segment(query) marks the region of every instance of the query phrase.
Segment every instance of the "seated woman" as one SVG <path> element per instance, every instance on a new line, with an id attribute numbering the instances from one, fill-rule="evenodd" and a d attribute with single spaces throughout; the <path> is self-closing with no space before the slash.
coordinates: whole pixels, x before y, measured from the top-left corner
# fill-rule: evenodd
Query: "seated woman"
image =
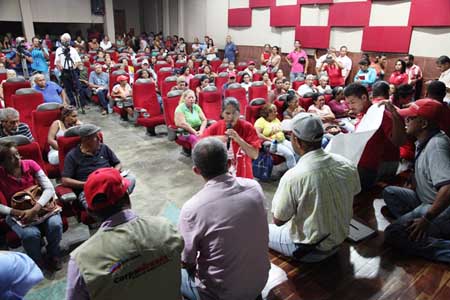
<path id="1" fill-rule="evenodd" d="M 218 75 L 214 72 L 212 70 L 210 65 L 207 65 L 203 67 L 203 74 L 209 77 L 210 82 L 214 82 L 215 79 Z"/>
<path id="2" fill-rule="evenodd" d="M 184 76 L 185 80 L 185 82 L 186 82 L 188 86 L 190 81 L 194 76 L 195 75 L 191 74 L 191 69 L 188 67 L 183 67 L 181 70 L 181 76 Z"/>
<path id="3" fill-rule="evenodd" d="M 325 98 L 323 94 L 314 93 L 312 96 L 313 103 L 308 109 L 308 113 L 312 113 L 318 115 L 321 119 L 323 123 L 324 130 L 328 133 L 335 135 L 341 131 L 336 120 L 335 116 L 328 105 L 325 104 Z"/>
<path id="4" fill-rule="evenodd" d="M 294 91 L 291 91 L 287 93 L 286 100 L 283 107 L 283 118 L 284 120 L 289 119 L 293 119 L 298 113 L 306 111 L 302 107 L 298 105 L 298 99 Z"/>
<path id="5" fill-rule="evenodd" d="M 400 59 L 396 62 L 395 66 L 395 70 L 391 75 L 389 79 L 389 84 L 393 84 L 397 87 L 403 84 L 408 84 L 408 73 L 406 73 L 406 62 Z"/>
<path id="6" fill-rule="evenodd" d="M 275 82 L 278 80 L 282 80 L 286 78 L 284 75 L 283 71 L 282 69 L 278 69 L 276 72 L 275 76 L 272 81 L 272 84 L 275 85 Z"/>
<path id="7" fill-rule="evenodd" d="M 247 96 L 248 96 L 248 92 L 249 88 L 252 84 L 252 80 L 251 76 L 247 73 L 244 73 L 241 79 L 241 85 L 246 91 Z"/>
<path id="8" fill-rule="evenodd" d="M 264 143 L 268 142 L 270 143 L 277 142 L 277 149 L 275 154 L 282 156 L 286 159 L 286 164 L 289 169 L 294 167 L 296 164 L 296 156 L 294 151 L 290 142 L 286 139 L 281 127 L 281 123 L 277 116 L 277 107 L 273 104 L 267 104 L 261 109 L 260 113 L 261 117 L 255 122 L 254 126 L 257 132 L 259 137 Z"/>
<path id="9" fill-rule="evenodd" d="M 317 87 L 318 92 L 322 94 L 329 94 L 333 91 L 332 90 L 329 84 L 328 86 L 329 77 L 324 75 L 321 75 L 319 79 L 319 84 Z"/>
<path id="10" fill-rule="evenodd" d="M 203 75 L 200 80 L 200 84 L 197 88 L 196 86 L 196 96 L 198 100 L 200 93 L 202 90 L 210 85 L 208 76 L 204 75 Z"/>
<path id="11" fill-rule="evenodd" d="M 121 75 L 116 78 L 118 83 L 112 88 L 111 94 L 112 98 L 116 101 L 116 105 L 121 108 L 123 108 L 121 116 L 122 119 L 128 121 L 130 117 L 132 119 L 134 114 L 133 110 L 132 89 L 128 81 L 128 77 L 125 75 Z"/>
<path id="12" fill-rule="evenodd" d="M 52 184 L 39 165 L 34 160 L 21 160 L 16 145 L 11 142 L 0 144 L 0 188 L 8 202 L 8 206 L 0 204 L 0 214 L 6 216 L 6 222 L 19 237 L 26 252 L 36 263 L 39 267 L 53 270 L 57 270 L 61 269 L 60 255 L 60 244 L 63 228 L 61 218 L 59 214 L 52 215 L 39 224 L 22 227 L 14 219 L 18 220 L 23 224 L 28 224 L 34 221 L 40 211 L 49 201 L 53 199 L 55 192 Z M 32 208 L 25 210 L 20 210 L 10 207 L 11 199 L 15 194 L 35 185 L 39 185 L 42 190 L 42 195 Z M 45 260 L 41 253 L 41 249 L 42 235 L 45 235 L 47 240 L 47 259 Z"/>
<path id="13" fill-rule="evenodd" d="M 17 76 L 15 70 L 9 69 L 6 72 L 6 79 L 1 82 L 0 85 L 0 99 L 4 99 L 3 88 L 3 83 L 6 82 L 7 79 L 14 78 Z M 4 107 L 3 105 L 2 107 Z"/>
<path id="14" fill-rule="evenodd" d="M 57 138 L 64 135 L 65 132 L 70 128 L 74 126 L 83 124 L 78 119 L 78 115 L 77 108 L 73 106 L 67 106 L 63 108 L 62 107 L 60 120 L 55 120 L 50 127 L 48 134 L 48 144 L 50 145 L 50 149 L 48 153 L 48 162 L 53 165 L 58 165 L 59 163 Z"/>
<path id="15" fill-rule="evenodd" d="M 269 72 L 264 72 L 262 75 L 262 80 L 264 84 L 267 88 L 267 89 L 269 93 L 272 89 L 272 80 L 271 82 L 270 77 L 268 73 Z"/>
<path id="16" fill-rule="evenodd" d="M 195 104 L 196 100 L 194 92 L 191 90 L 185 90 L 181 96 L 179 104 L 175 111 L 175 125 L 185 130 L 186 132 L 179 136 L 179 139 L 190 143 L 192 148 L 193 148 L 195 144 L 203 133 L 205 129 L 207 124 L 207 120 L 202 110 L 199 105 Z"/>

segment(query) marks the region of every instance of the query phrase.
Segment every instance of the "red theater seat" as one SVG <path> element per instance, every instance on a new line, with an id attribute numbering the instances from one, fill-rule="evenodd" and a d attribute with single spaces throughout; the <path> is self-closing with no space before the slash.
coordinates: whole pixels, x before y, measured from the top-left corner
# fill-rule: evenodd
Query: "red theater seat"
<path id="1" fill-rule="evenodd" d="M 56 178 L 60 177 L 59 167 L 55 165 L 52 165 L 47 162 L 47 155 L 49 150 L 48 139 L 48 135 L 49 129 L 52 123 L 56 120 L 60 119 L 61 113 L 61 108 L 59 104 L 53 103 L 45 103 L 38 106 L 32 113 L 33 134 L 36 141 L 39 145 L 41 150 L 47 172 L 50 178 Z"/>
<path id="2" fill-rule="evenodd" d="M 267 100 L 268 96 L 268 90 L 266 85 L 261 81 L 255 81 L 257 82 L 253 82 L 251 86 L 249 88 L 249 100 L 252 100 L 256 98 L 262 98 L 266 100 Z"/>
<path id="3" fill-rule="evenodd" d="M 171 66 L 171 65 L 164 61 L 157 61 L 155 65 L 154 64 L 154 69 L 157 74 L 158 72 L 161 68 L 170 68 Z"/>
<path id="4" fill-rule="evenodd" d="M 222 63 L 224 64 L 219 65 L 217 69 L 216 73 L 227 72 L 228 66 L 228 64 L 226 63 Z"/>
<path id="5" fill-rule="evenodd" d="M 208 86 L 201 91 L 199 95 L 199 104 L 208 120 L 216 120 L 216 121 L 220 120 L 222 105 L 222 99 L 221 94 L 215 86 Z"/>
<path id="6" fill-rule="evenodd" d="M 222 60 L 221 59 L 216 57 L 215 59 L 214 57 L 214 59 L 210 61 L 211 68 L 213 72 L 217 72 L 219 68 L 219 67 L 222 63 Z"/>
<path id="7" fill-rule="evenodd" d="M 14 77 L 16 78 L 11 78 L 7 80 L 7 81 L 3 83 L 3 88 L 5 107 L 13 107 L 11 96 L 15 94 L 16 90 L 23 88 L 29 88 L 31 87 L 30 82 L 26 80 L 22 77 Z"/>
<path id="8" fill-rule="evenodd" d="M 153 136 L 156 135 L 155 131 L 155 127 L 165 123 L 164 116 L 161 112 L 161 108 L 157 99 L 156 90 L 155 84 L 149 79 L 138 79 L 133 86 L 133 97 L 134 105 L 136 110 L 145 109 L 147 113 L 139 113 L 137 120 L 137 124 L 146 127 L 149 134 Z"/>
<path id="9" fill-rule="evenodd" d="M 161 89 L 161 95 L 162 97 L 166 96 L 171 89 L 175 86 L 177 85 L 177 77 L 175 76 L 168 76 L 170 77 L 166 77 L 162 83 Z"/>
<path id="10" fill-rule="evenodd" d="M 222 72 L 218 74 L 218 75 L 215 79 L 215 85 L 219 91 L 222 91 L 222 88 L 224 84 L 228 82 L 229 77 L 228 72 Z"/>
<path id="11" fill-rule="evenodd" d="M 236 98 L 239 102 L 240 106 L 241 114 L 244 115 L 247 107 L 248 103 L 246 92 L 246 91 L 239 83 L 236 83 L 229 85 L 227 89 L 225 91 L 225 97 L 232 97 Z"/>
<path id="12" fill-rule="evenodd" d="M 158 72 L 157 73 L 157 81 L 159 89 L 161 89 L 162 85 L 162 83 L 165 79 L 165 78 L 169 77 L 173 75 L 173 69 L 169 67 L 163 67 L 165 68 L 160 68 Z"/>
<path id="13" fill-rule="evenodd" d="M 312 98 L 299 98 L 299 105 L 305 109 L 305 111 L 308 111 L 309 107 L 313 104 L 313 102 Z"/>
<path id="14" fill-rule="evenodd" d="M 303 80 L 294 80 L 296 81 L 292 82 L 292 88 L 296 91 L 297 91 L 299 87 L 305 83 L 305 81 Z"/>
<path id="15" fill-rule="evenodd" d="M 237 65 L 237 70 L 240 71 L 244 71 L 248 66 L 247 62 L 239 62 Z"/>
<path id="16" fill-rule="evenodd" d="M 251 101 L 247 107 L 245 112 L 245 116 L 246 120 L 252 124 L 254 124 L 259 117 L 260 117 L 259 113 L 262 107 L 266 104 L 266 100 L 262 98 L 256 98 Z"/>
<path id="17" fill-rule="evenodd" d="M 175 68 L 181 69 L 182 68 L 186 66 L 188 64 L 184 61 L 176 61 L 175 64 Z"/>
<path id="18" fill-rule="evenodd" d="M 43 94 L 31 88 L 23 88 L 16 90 L 15 94 L 11 96 L 12 106 L 20 112 L 20 121 L 25 123 L 29 125 L 33 132 L 32 119 L 32 111 L 36 109 L 38 105 L 43 104 L 44 102 Z"/>
<path id="19" fill-rule="evenodd" d="M 200 81 L 203 76 L 203 74 L 196 74 L 189 82 L 189 89 L 195 91 L 198 86 L 200 86 Z"/>

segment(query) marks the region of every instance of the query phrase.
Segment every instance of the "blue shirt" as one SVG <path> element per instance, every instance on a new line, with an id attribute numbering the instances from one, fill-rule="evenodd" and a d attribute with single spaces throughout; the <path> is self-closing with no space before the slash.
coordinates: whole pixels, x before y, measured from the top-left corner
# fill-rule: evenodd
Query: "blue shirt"
<path id="1" fill-rule="evenodd" d="M 31 52 L 31 55 L 33 59 L 33 63 L 31 65 L 32 69 L 43 73 L 47 73 L 48 71 L 48 65 L 44 55 L 44 52 L 45 50 L 37 48 L 33 48 Z"/>
<path id="2" fill-rule="evenodd" d="M 61 96 L 62 90 L 60 86 L 55 83 L 51 81 L 48 81 L 45 88 L 42 88 L 37 85 L 34 86 L 34 89 L 42 93 L 44 98 L 44 102 L 46 103 L 50 103 L 50 102 L 54 103 L 58 103 L 62 104 L 63 100 Z"/>
<path id="3" fill-rule="evenodd" d="M 23 76 L 24 75 L 23 73 L 22 62 L 23 61 L 19 60 L 14 69 L 15 70 L 17 75 L 19 75 Z M 17 55 L 16 51 L 12 51 L 7 54 L 6 55 L 6 56 L 9 60 L 13 60 L 16 56 Z M 33 70 L 30 63 L 27 62 L 28 74 L 31 75 L 31 74 L 33 71 Z M 25 56 L 30 57 L 31 57 L 31 53 L 29 51 L 25 50 L 24 53 Z"/>
<path id="4" fill-rule="evenodd" d="M 377 78 L 376 71 L 374 68 L 369 67 L 367 70 L 368 71 L 363 71 L 360 69 L 357 73 L 354 78 L 354 82 L 355 81 L 359 80 L 360 83 L 365 86 L 372 86 L 375 82 Z"/>
<path id="5" fill-rule="evenodd" d="M 232 42 L 225 44 L 224 53 L 224 57 L 228 59 L 229 62 L 234 62 L 236 58 L 236 53 L 237 49 L 236 45 Z"/>
<path id="6" fill-rule="evenodd" d="M 0 299 L 22 299 L 31 288 L 44 279 L 43 275 L 41 271 L 30 257 L 22 253 L 9 251 L 0 251 Z"/>
<path id="7" fill-rule="evenodd" d="M 108 88 L 109 86 L 109 77 L 107 73 L 103 72 L 99 74 L 98 75 L 95 71 L 91 71 L 89 78 L 89 83 L 101 86 Z"/>

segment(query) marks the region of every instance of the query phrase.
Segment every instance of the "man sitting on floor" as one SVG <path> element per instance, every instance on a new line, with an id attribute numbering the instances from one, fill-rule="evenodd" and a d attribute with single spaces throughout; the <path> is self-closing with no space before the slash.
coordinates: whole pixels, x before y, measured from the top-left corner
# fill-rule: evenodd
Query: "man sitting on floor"
<path id="1" fill-rule="evenodd" d="M 407 108 L 400 110 L 400 114 L 406 118 L 407 133 L 417 138 L 414 175 L 416 184 L 415 190 L 392 186 L 386 187 L 383 192 L 383 197 L 389 210 L 397 220 L 385 229 L 385 242 L 404 253 L 420 256 L 428 259 L 450 263 L 450 139 L 438 128 L 439 120 L 442 116 L 442 104 L 434 100 L 424 99 L 415 102 Z"/>
<path id="2" fill-rule="evenodd" d="M 72 252 L 68 267 L 67 280 L 67 300 L 95 299 L 142 299 L 144 295 L 149 295 L 155 299 L 180 299 L 180 256 L 183 246 L 183 242 L 176 230 L 169 222 L 162 218 L 156 217 L 145 218 L 137 216 L 131 209 L 131 203 L 127 190 L 130 182 L 122 177 L 118 170 L 113 168 L 103 168 L 95 171 L 89 175 L 84 188 L 89 213 L 103 224 L 93 236 Z"/>
<path id="3" fill-rule="evenodd" d="M 184 267 L 182 271 L 182 293 L 189 300 L 227 299 L 240 300 L 256 300 L 264 287 L 267 280 L 270 267 L 267 244 L 268 244 L 267 219 L 264 203 L 264 194 L 260 185 L 254 180 L 242 178 L 237 178 L 228 173 L 229 166 L 226 147 L 217 137 L 203 138 L 194 148 L 192 155 L 194 165 L 193 172 L 203 177 L 206 183 L 202 190 L 195 195 L 183 205 L 179 219 L 179 230 L 185 242 L 185 247 L 181 257 Z"/>
<path id="4" fill-rule="evenodd" d="M 81 139 L 80 144 L 71 150 L 69 152 L 65 158 L 64 163 L 64 169 L 62 173 L 62 184 L 73 189 L 75 193 L 77 193 L 79 201 L 83 208 L 87 209 L 85 194 L 83 191 L 84 186 L 89 175 L 97 169 L 111 167 L 120 171 L 122 167 L 120 161 L 111 149 L 100 141 L 99 134 L 100 128 L 91 124 L 85 124 L 80 126 L 79 131 L 79 135 Z M 131 194 L 135 185 L 135 177 L 128 173 L 123 175 L 130 183 L 128 189 L 128 193 Z"/>
<path id="5" fill-rule="evenodd" d="M 8 107 L 0 110 L 0 138 L 2 137 L 18 135 L 23 135 L 27 137 L 31 141 L 35 141 L 32 135 L 29 127 L 27 124 L 20 122 L 19 113 L 17 110 L 11 107 Z"/>
<path id="6" fill-rule="evenodd" d="M 379 105 L 383 104 L 386 108 L 384 112 L 381 125 L 367 143 L 362 154 L 358 164 L 358 169 L 362 190 L 369 190 L 376 182 L 377 177 L 379 173 L 381 164 L 386 156 L 385 152 L 391 150 L 391 144 L 400 147 L 406 142 L 406 136 L 402 119 L 398 114 L 391 102 L 384 100 L 372 105 Z M 344 93 L 347 102 L 352 112 L 357 115 L 358 119 L 355 127 L 357 128 L 362 118 L 368 111 L 372 104 L 366 87 L 359 83 L 352 83 L 345 88 Z"/>
<path id="7" fill-rule="evenodd" d="M 68 105 L 67 97 L 64 90 L 57 84 L 51 81 L 47 82 L 43 74 L 36 74 L 34 77 L 35 84 L 34 89 L 42 93 L 44 98 L 44 103 L 58 103 L 64 105 Z"/>
<path id="8" fill-rule="evenodd" d="M 296 153 L 301 156 L 296 166 L 285 173 L 281 179 L 272 203 L 273 220 L 275 224 L 269 224 L 269 248 L 279 252 L 284 255 L 308 262 L 319 262 L 337 252 L 340 244 L 347 238 L 353 210 L 353 197 L 360 192 L 360 186 L 357 169 L 352 163 L 342 156 L 326 153 L 321 148 L 322 137 L 324 133 L 322 121 L 318 117 L 308 113 L 300 113 L 291 120 L 292 129 L 291 142 Z"/>

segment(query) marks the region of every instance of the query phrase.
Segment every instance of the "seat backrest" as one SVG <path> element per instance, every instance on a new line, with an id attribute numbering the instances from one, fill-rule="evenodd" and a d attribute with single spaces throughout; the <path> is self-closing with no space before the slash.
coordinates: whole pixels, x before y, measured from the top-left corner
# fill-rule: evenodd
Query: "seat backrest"
<path id="1" fill-rule="evenodd" d="M 216 58 L 210 61 L 211 68 L 213 72 L 217 72 L 219 68 L 219 67 L 222 63 L 222 60 L 218 59 L 220 58 Z"/>
<path id="2" fill-rule="evenodd" d="M 265 104 L 266 104 L 266 100 L 262 98 L 257 98 L 253 100 L 252 100 L 247 107 L 245 113 L 246 120 L 252 124 L 254 124 L 256 121 L 260 116 L 260 111 Z"/>
<path id="3" fill-rule="evenodd" d="M 221 73 L 221 72 L 225 72 L 227 70 L 228 66 L 228 64 L 226 63 L 222 63 L 224 64 L 220 64 L 218 67 L 216 72 Z"/>
<path id="4" fill-rule="evenodd" d="M 5 107 L 13 107 L 11 96 L 15 94 L 16 90 L 23 88 L 30 88 L 31 86 L 29 81 L 16 81 L 18 82 L 12 81 L 7 81 L 3 83 L 3 91 L 4 95 Z"/>
<path id="5" fill-rule="evenodd" d="M 312 98 L 299 98 L 299 106 L 303 107 L 306 110 L 304 111 L 308 111 L 309 107 L 313 104 L 313 102 Z"/>
<path id="6" fill-rule="evenodd" d="M 32 142 L 27 144 L 17 146 L 17 149 L 20 155 L 23 159 L 27 159 L 34 160 L 41 168 L 46 174 L 45 163 L 43 159 L 42 152 L 38 143 L 36 142 Z"/>
<path id="7" fill-rule="evenodd" d="M 239 102 L 240 106 L 241 114 L 245 114 L 246 108 L 248 104 L 247 95 L 246 96 L 246 91 L 240 84 L 236 83 L 228 86 L 228 87 L 225 91 L 225 97 L 232 97 L 236 98 Z"/>
<path id="8" fill-rule="evenodd" d="M 155 65 L 154 64 L 154 69 L 157 74 L 158 72 L 161 68 L 170 67 L 171 67 L 171 65 L 164 61 L 157 61 Z"/>
<path id="9" fill-rule="evenodd" d="M 175 86 L 177 85 L 177 77 L 175 76 L 168 76 L 170 77 L 166 77 L 162 83 L 161 88 L 161 95 L 162 97 L 166 96 L 171 89 Z"/>
<path id="10" fill-rule="evenodd" d="M 199 95 L 199 104 L 203 111 L 207 119 L 212 120 L 220 120 L 221 113 L 222 107 L 222 100 L 221 93 L 213 85 L 202 90 Z"/>
<path id="11" fill-rule="evenodd" d="M 177 61 L 175 64 L 175 68 L 181 69 L 182 68 L 186 66 L 187 64 L 186 62 L 182 61 Z"/>
<path id="12" fill-rule="evenodd" d="M 161 111 L 159 103 L 157 99 L 156 90 L 155 84 L 149 79 L 138 79 L 133 86 L 133 100 L 135 108 L 145 108 L 150 115 L 150 118 L 161 115 Z"/>
<path id="13" fill-rule="evenodd" d="M 222 72 L 218 74 L 218 77 L 216 77 L 214 82 L 215 82 L 216 87 L 221 91 L 224 84 L 228 82 L 229 77 L 228 72 Z"/>
<path id="14" fill-rule="evenodd" d="M 166 125 L 169 127 L 176 128 L 174 119 L 175 111 L 179 103 L 183 91 L 179 90 L 173 90 L 175 91 L 170 91 L 167 96 L 163 97 L 163 109 Z"/>
<path id="15" fill-rule="evenodd" d="M 237 70 L 240 71 L 241 71 L 245 70 L 248 66 L 246 62 L 239 62 L 237 66 Z"/>
<path id="16" fill-rule="evenodd" d="M 274 103 L 277 108 L 277 112 L 279 120 L 283 120 L 283 112 L 284 104 L 285 102 L 279 98 L 274 101 Z"/>
<path id="17" fill-rule="evenodd" d="M 169 67 L 165 67 L 160 69 L 159 70 L 157 73 L 157 77 L 158 87 L 160 88 L 162 87 L 162 83 L 165 79 L 165 78 L 169 77 L 173 75 L 173 69 Z"/>
<path id="18" fill-rule="evenodd" d="M 43 153 L 44 157 L 48 153 L 49 149 L 48 140 L 48 133 L 51 126 L 54 121 L 60 119 L 61 114 L 61 110 L 59 108 L 51 110 L 39 110 L 39 106 L 38 109 L 32 111 L 32 121 L 33 135 L 35 139 L 38 143 Z"/>
<path id="19" fill-rule="evenodd" d="M 38 105 L 44 103 L 43 93 L 35 92 L 37 93 L 24 94 L 20 95 L 16 94 L 11 96 L 11 100 L 14 108 L 20 112 L 20 121 L 25 123 L 29 125 L 31 130 L 33 131 L 32 122 L 32 111 L 36 109 Z"/>
<path id="20" fill-rule="evenodd" d="M 294 80 L 296 81 L 292 82 L 292 88 L 296 91 L 297 91 L 299 87 L 305 83 L 305 81 L 304 80 L 300 81 L 298 80 Z"/>
<path id="21" fill-rule="evenodd" d="M 117 77 L 121 75 L 126 75 L 128 78 L 129 81 L 129 75 L 126 71 L 122 70 L 116 70 L 109 74 L 109 93 L 111 93 L 112 89 L 117 82 Z"/>
<path id="22" fill-rule="evenodd" d="M 195 76 L 190 79 L 189 84 L 189 89 L 195 91 L 198 86 L 200 85 L 200 81 L 203 76 L 202 74 L 196 74 Z"/>
<path id="23" fill-rule="evenodd" d="M 266 85 L 261 81 L 256 81 L 258 82 L 253 82 L 253 83 L 249 88 L 249 99 L 251 100 L 257 98 L 263 98 L 267 100 L 268 96 L 268 90 Z"/>
<path id="24" fill-rule="evenodd" d="M 80 143 L 80 138 L 79 136 L 75 136 L 69 137 L 62 136 L 57 138 L 58 148 L 59 163 L 59 167 L 61 174 L 63 173 L 64 169 L 64 162 L 65 158 L 71 149 L 75 147 L 76 145 Z"/>

